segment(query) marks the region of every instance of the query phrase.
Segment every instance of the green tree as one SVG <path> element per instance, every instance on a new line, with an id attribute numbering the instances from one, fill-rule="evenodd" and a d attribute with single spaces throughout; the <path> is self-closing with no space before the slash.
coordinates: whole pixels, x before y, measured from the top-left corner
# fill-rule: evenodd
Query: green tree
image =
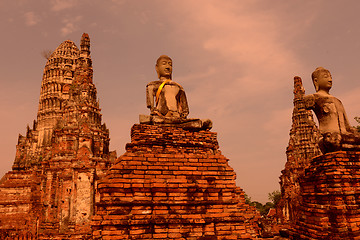
<path id="1" fill-rule="evenodd" d="M 281 198 L 281 192 L 278 190 L 276 190 L 268 194 L 268 199 L 271 200 L 275 208 L 277 206 Z"/>
<path id="2" fill-rule="evenodd" d="M 354 117 L 355 120 L 359 125 L 354 127 L 360 132 L 360 117 Z"/>
<path id="3" fill-rule="evenodd" d="M 246 205 L 247 204 L 252 205 L 251 197 L 249 197 L 246 193 L 244 194 L 245 200 Z"/>
<path id="4" fill-rule="evenodd" d="M 245 202 L 250 205 L 255 207 L 260 213 L 262 216 L 266 216 L 271 208 L 275 208 L 281 198 L 281 194 L 280 191 L 276 190 L 268 194 L 269 198 L 272 202 L 268 202 L 264 204 L 261 203 L 256 201 L 252 201 L 250 197 L 245 193 Z"/>

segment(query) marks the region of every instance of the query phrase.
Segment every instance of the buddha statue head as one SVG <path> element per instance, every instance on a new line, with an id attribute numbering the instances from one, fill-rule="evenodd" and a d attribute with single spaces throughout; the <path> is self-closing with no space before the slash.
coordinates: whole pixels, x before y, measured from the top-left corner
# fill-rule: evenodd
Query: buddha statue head
<path id="1" fill-rule="evenodd" d="M 328 94 L 332 86 L 332 77 L 330 71 L 322 67 L 318 67 L 312 74 L 312 79 L 316 92 Z"/>
<path id="2" fill-rule="evenodd" d="M 158 75 L 158 78 L 161 80 L 172 79 L 172 59 L 166 55 L 161 55 L 157 60 L 155 68 Z"/>

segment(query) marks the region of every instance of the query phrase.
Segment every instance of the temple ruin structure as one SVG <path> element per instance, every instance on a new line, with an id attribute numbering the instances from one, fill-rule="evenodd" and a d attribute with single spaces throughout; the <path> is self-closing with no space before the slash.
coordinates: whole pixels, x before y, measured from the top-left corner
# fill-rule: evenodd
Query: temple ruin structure
<path id="1" fill-rule="evenodd" d="M 306 109 L 304 100 L 305 90 L 302 84 L 302 79 L 299 77 L 294 77 L 294 98 L 293 102 L 294 106 L 292 116 L 292 126 L 289 134 L 290 136 L 289 143 L 286 151 L 287 159 L 284 170 L 282 170 L 282 174 L 280 177 L 280 182 L 282 197 L 280 203 L 285 221 L 290 221 L 295 220 L 300 201 L 300 187 L 299 182 L 304 173 L 306 167 L 308 167 L 311 159 L 321 153 L 318 145 L 319 137 L 319 131 L 315 124 L 311 110 Z"/>
<path id="2" fill-rule="evenodd" d="M 293 123 L 290 133 L 290 139 L 287 151 L 287 162 L 280 178 L 282 194 L 281 204 L 284 210 L 284 214 L 290 223 L 290 239 L 360 239 L 360 156 L 359 148 L 360 144 L 359 134 L 356 129 L 350 126 L 346 116 L 345 110 L 340 100 L 330 95 L 329 91 L 332 86 L 332 78 L 329 71 L 321 67 L 316 69 L 312 75 L 316 93 L 306 96 L 299 77 L 295 77 Z M 319 122 L 319 129 L 313 122 L 310 109 L 314 110 Z"/>
<path id="3" fill-rule="evenodd" d="M 0 239 L 8 240 L 12 239 L 33 240 L 58 239 L 210 239 L 255 239 L 259 234 L 258 220 L 261 214 L 254 207 L 245 203 L 244 191 L 235 184 L 236 174 L 229 164 L 229 160 L 221 154 L 216 133 L 210 131 L 212 124 L 210 120 L 188 119 L 188 105 L 183 87 L 171 80 L 172 60 L 166 56 L 161 56 L 156 64 L 159 80 L 151 82 L 147 88 L 150 115 L 140 115 L 140 124 L 134 124 L 131 130 L 131 142 L 126 145 L 126 152 L 116 159 L 116 153 L 109 151 L 109 131 L 102 122 L 97 93 L 93 80 L 93 71 L 90 53 L 90 38 L 85 32 L 81 39 L 80 49 L 71 41 L 65 41 L 51 54 L 45 66 L 41 87 L 38 113 L 32 127 L 27 127 L 26 136 L 19 136 L 13 168 L 0 181 Z"/>
<path id="4" fill-rule="evenodd" d="M 90 38 L 85 32 L 81 38 L 80 50 L 72 41 L 68 40 L 60 44 L 47 60 L 42 80 L 37 118 L 34 122 L 32 128 L 28 127 L 25 136 L 19 135 L 15 159 L 12 169 L 0 180 L 0 239 L 87 239 L 91 237 L 90 221 L 95 211 L 95 205 L 99 197 L 96 187 L 98 181 L 116 158 L 116 152 L 109 152 L 109 131 L 102 122 L 97 93 L 93 80 L 93 71 L 90 53 Z"/>
<path id="5" fill-rule="evenodd" d="M 131 130 L 131 142 L 126 145 L 126 152 L 117 159 L 115 163 L 99 183 L 100 200 L 92 223 L 94 239 L 225 239 L 252 239 L 257 237 L 259 228 L 257 222 L 260 216 L 255 208 L 246 204 L 243 190 L 236 186 L 235 180 L 236 176 L 234 171 L 229 165 L 229 160 L 221 154 L 217 140 L 217 134 L 210 131 L 211 120 L 187 119 L 188 107 L 183 88 L 171 80 L 172 60 L 166 56 L 162 56 L 158 59 L 156 67 L 158 74 L 159 80 L 148 84 L 148 106 L 151 112 L 150 116 L 140 115 L 140 124 L 134 124 Z"/>

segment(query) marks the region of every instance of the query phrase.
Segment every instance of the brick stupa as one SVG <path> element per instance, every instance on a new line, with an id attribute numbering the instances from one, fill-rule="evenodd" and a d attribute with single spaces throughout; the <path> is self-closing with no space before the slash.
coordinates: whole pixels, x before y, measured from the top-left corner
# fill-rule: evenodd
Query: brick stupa
<path id="1" fill-rule="evenodd" d="M 98 186 L 100 194 L 100 202 L 97 207 L 96 214 L 93 219 L 93 235 L 95 239 L 247 239 L 255 237 L 257 233 L 256 221 L 259 216 L 255 209 L 245 203 L 244 192 L 235 185 L 235 173 L 219 150 L 216 133 L 208 131 L 190 131 L 171 126 L 161 126 L 141 124 L 135 124 L 131 130 L 131 143 L 126 145 L 126 153 L 117 159 L 116 163 L 107 173 Z"/>
<path id="2" fill-rule="evenodd" d="M 98 196 L 96 189 L 98 179 L 102 177 L 116 158 L 116 153 L 109 152 L 109 131 L 101 121 L 101 115 L 95 86 L 92 81 L 93 73 L 90 52 L 90 40 L 88 34 L 84 33 L 81 39 L 81 46 L 80 50 L 70 39 L 64 42 L 51 54 L 45 66 L 41 88 L 38 113 L 32 129 L 28 127 L 26 136 L 19 136 L 13 170 L 7 173 L 0 181 L 0 239 L 85 239 L 91 236 L 90 222 Z"/>
<path id="3" fill-rule="evenodd" d="M 131 143 L 126 144 L 126 152 L 120 157 L 99 183 L 100 201 L 97 205 L 96 214 L 93 218 L 93 239 L 237 239 L 250 239 L 256 237 L 259 214 L 254 208 L 245 203 L 244 193 L 235 183 L 236 174 L 219 150 L 216 133 L 209 131 L 211 124 L 211 120 L 187 119 L 188 107 L 184 91 L 181 86 L 171 80 L 172 60 L 167 56 L 161 55 L 155 66 L 160 80 L 149 83 L 147 87 L 147 105 L 151 112 L 151 116 L 141 115 L 140 120 L 141 124 L 134 124 L 131 130 Z"/>
<path id="4" fill-rule="evenodd" d="M 306 240 L 311 239 L 328 239 L 332 240 L 339 239 L 351 239 L 353 240 L 360 239 L 360 152 L 343 151 L 329 153 L 313 158 L 309 166 L 305 169 L 305 174 L 301 180 L 300 184 L 301 192 L 301 201 L 299 202 L 298 217 L 292 222 L 291 239 L 302 239 Z"/>

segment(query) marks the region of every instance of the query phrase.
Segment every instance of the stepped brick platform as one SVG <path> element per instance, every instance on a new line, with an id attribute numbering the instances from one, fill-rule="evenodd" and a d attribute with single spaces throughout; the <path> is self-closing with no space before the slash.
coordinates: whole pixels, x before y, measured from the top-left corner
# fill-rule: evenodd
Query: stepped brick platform
<path id="1" fill-rule="evenodd" d="M 244 193 L 240 188 L 235 185 L 235 173 L 219 150 L 216 133 L 208 131 L 188 131 L 177 127 L 136 124 L 131 129 L 131 143 L 126 145 L 126 153 L 117 159 L 117 163 L 109 170 L 104 178 L 99 182 L 98 189 L 100 193 L 100 198 L 92 224 L 94 239 L 253 239 L 257 234 L 257 226 L 256 222 L 259 216 L 254 207 L 245 204 Z"/>
<path id="2" fill-rule="evenodd" d="M 34 171 L 15 171 L 17 170 L 8 172 L 1 180 L 0 189 L 0 239 L 35 239 L 36 235 L 35 229 L 39 219 L 41 207 L 40 204 L 40 179 Z M 4 228 L 8 231 L 3 231 Z"/>
<path id="3" fill-rule="evenodd" d="M 319 156 L 314 158 L 309 166 L 305 171 L 305 175 L 302 179 L 300 184 L 301 188 L 301 200 L 298 218 L 292 225 L 291 239 L 360 239 L 360 152 L 350 152 L 340 151 Z"/>

